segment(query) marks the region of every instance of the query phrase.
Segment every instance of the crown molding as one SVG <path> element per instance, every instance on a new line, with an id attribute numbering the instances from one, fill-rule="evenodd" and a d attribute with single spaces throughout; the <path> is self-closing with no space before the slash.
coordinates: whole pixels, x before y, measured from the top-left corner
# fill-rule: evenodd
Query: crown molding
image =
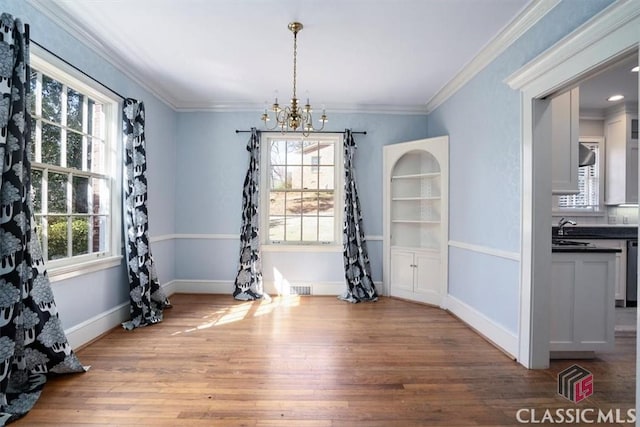
<path id="1" fill-rule="evenodd" d="M 521 90 L 548 72 L 583 50 L 602 39 L 609 34 L 640 16 L 640 3 L 636 0 L 618 0 L 597 14 L 573 32 L 559 41 L 553 46 L 509 76 L 503 81 L 513 89 Z M 637 50 L 637 41 L 635 41 L 629 48 Z M 635 37 L 626 37 L 631 41 Z M 623 52 L 619 55 L 624 55 L 629 52 Z M 588 74 L 591 70 L 587 70 L 584 75 Z"/>
<path id="2" fill-rule="evenodd" d="M 534 25 L 561 1 L 559 0 L 541 0 L 532 2 L 504 29 L 486 46 L 455 76 L 429 100 L 426 106 L 427 113 L 430 113 L 445 102 L 488 65 L 493 61 L 514 42 Z"/>
<path id="3" fill-rule="evenodd" d="M 85 28 L 77 23 L 77 21 L 55 3 L 47 0 L 26 0 L 27 3 L 37 10 L 42 13 L 79 42 L 83 44 L 131 80 L 150 93 L 173 110 L 177 110 L 177 103 L 173 100 L 169 99 L 156 88 L 162 85 L 152 85 L 148 80 L 143 79 L 134 72 L 131 71 L 131 66 L 125 61 L 115 52 L 103 44 L 98 40 Z M 39 43 L 46 47 L 46 40 L 35 40 Z"/>
<path id="4" fill-rule="evenodd" d="M 349 113 L 354 114 L 359 113 L 376 114 L 428 115 L 425 105 L 386 105 L 382 104 L 374 105 L 352 104 L 331 104 L 331 108 L 326 110 L 328 114 L 339 113 Z M 194 103 L 182 102 L 175 110 L 179 112 L 245 112 L 260 113 L 264 111 L 264 104 L 250 103 Z"/>

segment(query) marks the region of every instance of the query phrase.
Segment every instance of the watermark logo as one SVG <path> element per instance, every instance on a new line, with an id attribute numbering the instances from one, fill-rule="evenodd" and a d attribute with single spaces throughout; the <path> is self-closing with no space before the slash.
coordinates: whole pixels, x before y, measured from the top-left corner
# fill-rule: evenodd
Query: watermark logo
<path id="1" fill-rule="evenodd" d="M 558 374 L 558 394 L 575 403 L 577 403 L 592 395 L 594 390 L 593 376 L 590 372 L 578 365 L 573 365 Z"/>

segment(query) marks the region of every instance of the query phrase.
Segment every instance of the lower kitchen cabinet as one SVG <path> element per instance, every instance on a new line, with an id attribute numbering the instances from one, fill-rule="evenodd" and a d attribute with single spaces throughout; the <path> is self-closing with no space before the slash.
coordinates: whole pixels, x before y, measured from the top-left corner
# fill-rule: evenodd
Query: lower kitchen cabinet
<path id="1" fill-rule="evenodd" d="M 627 240 L 617 239 L 600 239 L 596 240 L 586 240 L 595 246 L 610 248 L 620 249 L 620 253 L 616 253 L 615 266 L 615 277 L 614 281 L 615 285 L 615 296 L 616 304 L 619 305 L 624 306 L 626 295 L 626 279 L 627 249 Z"/>
<path id="2" fill-rule="evenodd" d="M 616 261 L 616 253 L 606 252 L 569 252 L 569 253 L 552 253 L 550 324 L 550 345 L 551 357 L 566 357 L 566 352 L 591 352 L 612 350 L 614 346 L 615 322 L 615 309 L 614 288 Z"/>

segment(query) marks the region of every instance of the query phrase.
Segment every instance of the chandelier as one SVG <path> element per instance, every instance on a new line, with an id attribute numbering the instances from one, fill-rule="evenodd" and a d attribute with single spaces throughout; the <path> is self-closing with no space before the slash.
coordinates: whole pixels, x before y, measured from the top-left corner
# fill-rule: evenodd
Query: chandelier
<path id="1" fill-rule="evenodd" d="M 306 103 L 303 107 L 299 105 L 299 101 L 296 96 L 297 58 L 297 34 L 304 26 L 298 22 L 292 22 L 288 24 L 288 29 L 294 34 L 293 61 L 293 93 L 290 106 L 281 107 L 278 103 L 278 98 L 276 97 L 270 112 L 272 112 L 275 119 L 272 127 L 267 126 L 267 122 L 271 121 L 270 114 L 266 108 L 260 119 L 265 123 L 266 130 L 274 130 L 279 127 L 282 132 L 291 131 L 295 131 L 300 127 L 305 137 L 308 136 L 311 131 L 319 131 L 323 129 L 327 119 L 324 109 L 319 120 L 323 125 L 319 128 L 314 128 L 312 114 L 312 109 L 308 97 Z"/>

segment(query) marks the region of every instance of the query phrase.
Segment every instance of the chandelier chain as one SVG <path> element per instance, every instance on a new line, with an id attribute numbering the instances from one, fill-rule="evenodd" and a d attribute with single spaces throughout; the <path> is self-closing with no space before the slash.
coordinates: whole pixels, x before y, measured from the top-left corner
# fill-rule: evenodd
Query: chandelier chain
<path id="1" fill-rule="evenodd" d="M 294 40 L 293 71 L 293 99 L 297 98 L 296 97 L 296 91 L 297 69 L 297 32 L 294 32 Z"/>

